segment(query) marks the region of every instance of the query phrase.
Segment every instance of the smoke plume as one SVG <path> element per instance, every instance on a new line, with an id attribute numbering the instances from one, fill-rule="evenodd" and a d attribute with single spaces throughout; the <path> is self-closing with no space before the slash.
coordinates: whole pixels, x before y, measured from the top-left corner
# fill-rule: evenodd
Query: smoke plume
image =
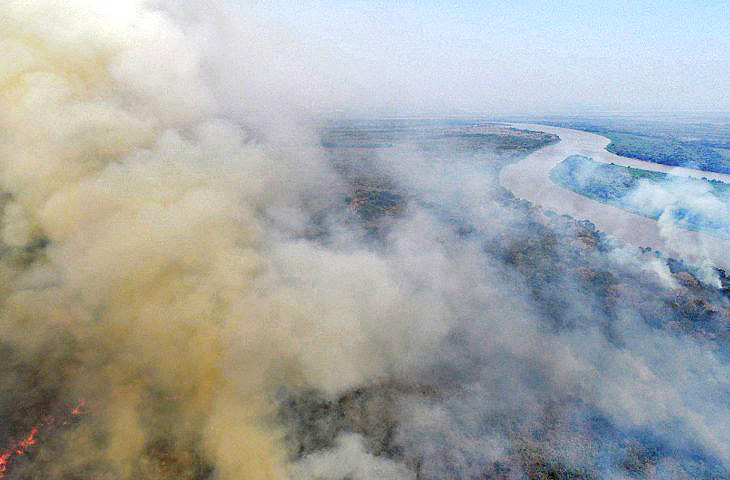
<path id="1" fill-rule="evenodd" d="M 21 439 L 37 425 L 49 429 L 28 461 L 14 460 L 12 474 L 18 478 L 174 479 L 301 479 L 525 478 L 559 471 L 591 478 L 653 468 L 657 478 L 674 478 L 676 472 L 725 472 L 730 463 L 730 419 L 724 407 L 730 387 L 730 372 L 722 353 L 664 325 L 690 309 L 723 334 L 730 305 L 715 289 L 709 302 L 698 301 L 701 284 L 687 272 L 680 276 L 655 255 L 627 247 L 616 248 L 588 226 L 526 207 L 497 189 L 493 152 L 469 151 L 448 159 L 415 141 L 371 162 L 403 190 L 407 204 L 385 232 L 366 231 L 343 205 L 349 182 L 324 154 L 311 114 L 336 107 L 353 108 L 363 97 L 337 86 L 348 74 L 314 47 L 302 46 L 255 15 L 225 3 L 88 0 L 4 0 L 0 5 L 0 176 L 1 201 L 0 286 L 0 438 Z M 646 305 L 620 282 L 632 280 L 647 290 Z"/>
<path id="2" fill-rule="evenodd" d="M 91 471 L 96 478 L 162 478 L 176 468 L 179 479 L 206 464 L 214 465 L 217 478 L 281 478 L 285 473 L 278 430 L 270 422 L 269 389 L 280 384 L 306 385 L 334 393 L 386 373 L 388 362 L 369 361 L 388 347 L 370 339 L 387 318 L 402 314 L 398 289 L 383 296 L 365 285 L 388 286 L 389 272 L 380 260 L 364 253 L 336 254 L 297 240 L 312 212 L 324 207 L 316 186 L 336 184 L 336 179 L 303 139 L 307 134 L 284 117 L 274 132 L 265 122 L 242 125 L 224 116 L 214 65 L 206 64 L 206 51 L 218 40 L 209 30 L 215 22 L 187 21 L 179 12 L 143 1 L 106 2 L 10 1 L 0 7 L 3 58 L 0 73 L 3 285 L 2 342 L 11 369 L 35 368 L 33 381 L 9 374 L 3 377 L 4 409 L 29 410 L 43 402 L 72 403 L 84 398 L 93 415 L 31 464 L 47 478 L 65 478 Z M 238 114 L 257 116 L 271 98 L 264 98 Z M 242 50 L 255 58 L 257 44 Z M 178 462 L 169 466 L 162 457 Z M 269 141 L 284 136 L 289 141 Z"/>

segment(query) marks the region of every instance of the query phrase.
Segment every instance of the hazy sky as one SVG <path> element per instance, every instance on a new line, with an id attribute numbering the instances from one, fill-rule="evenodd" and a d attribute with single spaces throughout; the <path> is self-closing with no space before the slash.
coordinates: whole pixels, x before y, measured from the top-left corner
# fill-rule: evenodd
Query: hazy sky
<path id="1" fill-rule="evenodd" d="M 664 111 L 679 110 L 730 111 L 730 3 L 723 1 L 633 1 L 581 2 L 569 0 L 550 2 L 530 0 L 515 2 L 412 0 L 401 1 L 317 0 L 297 3 L 286 0 L 266 0 L 256 4 L 263 13 L 296 37 L 319 46 L 331 62 L 346 72 L 354 88 L 364 88 L 377 108 L 390 106 L 407 111 L 459 110 L 507 113 L 539 113 L 585 111 Z"/>

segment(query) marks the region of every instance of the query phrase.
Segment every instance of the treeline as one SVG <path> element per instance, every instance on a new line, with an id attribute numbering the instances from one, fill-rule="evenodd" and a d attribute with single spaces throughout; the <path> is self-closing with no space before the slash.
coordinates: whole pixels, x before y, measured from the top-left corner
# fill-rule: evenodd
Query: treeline
<path id="1" fill-rule="evenodd" d="M 621 156 L 672 166 L 696 169 L 704 171 L 720 173 L 730 173 L 730 121 L 697 123 L 658 121 L 642 121 L 634 119 L 618 118 L 580 119 L 576 118 L 546 118 L 539 121 L 550 125 L 581 130 L 601 135 L 611 139 L 606 150 Z"/>
<path id="2" fill-rule="evenodd" d="M 666 165 L 697 169 L 710 172 L 725 173 L 730 173 L 730 159 L 725 158 L 713 148 L 697 142 L 682 142 L 671 139 L 610 132 L 600 132 L 612 141 L 607 147 L 607 150 L 618 155 Z"/>

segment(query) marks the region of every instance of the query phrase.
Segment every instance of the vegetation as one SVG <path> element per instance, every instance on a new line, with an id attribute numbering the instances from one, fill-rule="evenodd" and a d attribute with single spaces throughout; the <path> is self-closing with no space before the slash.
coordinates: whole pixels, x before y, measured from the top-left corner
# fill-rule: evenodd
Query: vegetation
<path id="1" fill-rule="evenodd" d="M 471 223 L 465 212 L 454 206 L 430 203 L 376 171 L 366 159 L 371 155 L 387 155 L 389 148 L 354 154 L 351 148 L 331 148 L 332 159 L 352 185 L 345 197 L 349 212 L 368 229 L 381 229 L 414 203 L 434 213 L 459 235 L 479 244 L 486 255 L 508 275 L 520 277 L 548 332 L 569 331 L 575 328 L 600 328 L 613 342 L 622 342 L 621 317 L 628 308 L 650 327 L 669 335 L 692 338 L 701 349 L 729 351 L 730 279 L 718 271 L 723 288 L 704 283 L 702 270 L 642 248 L 640 261 L 665 262 L 677 287 L 672 287 L 621 261 L 615 253 L 616 244 L 589 221 L 578 221 L 516 198 L 495 181 L 493 200 L 511 220 L 498 230 Z M 497 461 L 481 463 L 452 455 L 450 442 L 436 443 L 428 455 L 416 456 L 400 442 L 394 400 L 405 394 L 415 394 L 435 403 L 442 401 L 440 379 L 423 379 L 372 385 L 336 398 L 318 396 L 315 392 L 282 391 L 277 399 L 277 420 L 292 434 L 283 439 L 292 460 L 333 445 L 339 434 L 351 432 L 362 434 L 373 454 L 403 462 L 420 476 L 424 472 L 442 471 L 441 478 L 464 478 L 595 479 L 605 477 L 606 468 L 625 478 L 659 477 L 674 478 L 727 478 L 727 472 L 716 458 L 691 447 L 686 451 L 646 430 L 622 428 L 577 398 L 541 399 L 541 415 L 526 423 L 508 412 L 491 414 L 481 419 L 480 428 L 502 434 L 507 448 Z M 571 181 L 607 202 L 621 199 L 641 182 L 666 183 L 668 175 L 598 163 L 584 157 L 571 157 L 557 167 L 562 169 L 558 178 Z M 433 147 L 426 151 L 440 154 L 466 138 L 472 145 L 471 152 L 496 151 L 497 144 L 514 146 L 491 159 L 494 165 L 483 163 L 488 172 L 496 171 L 524 152 L 521 138 L 497 139 L 488 135 L 470 136 L 472 132 L 464 131 L 420 136 L 419 144 Z M 582 465 L 567 461 L 561 453 L 564 438 L 573 438 L 587 457 Z M 729 187 L 721 182 L 704 182 L 716 195 L 727 195 Z M 597 169 L 595 177 L 575 175 L 580 165 Z M 573 304 L 592 305 L 590 313 L 570 308 Z M 387 232 L 377 238 L 387 243 Z M 573 415 L 576 411 L 585 412 L 579 419 Z M 480 441 L 478 432 L 469 442 Z"/>
<path id="2" fill-rule="evenodd" d="M 611 132 L 601 132 L 610 139 L 611 143 L 607 146 L 607 150 L 621 156 L 643 160 L 671 166 L 690 168 L 711 172 L 730 173 L 730 159 L 724 157 L 715 149 L 700 142 L 680 142 L 672 139 Z"/>
<path id="3" fill-rule="evenodd" d="M 644 120 L 613 118 L 580 119 L 576 118 L 548 118 L 541 121 L 547 124 L 597 133 L 610 139 L 607 150 L 618 155 L 671 166 L 677 166 L 721 173 L 730 173 L 730 119 L 718 119 L 713 121 L 691 122 L 680 120 Z"/>

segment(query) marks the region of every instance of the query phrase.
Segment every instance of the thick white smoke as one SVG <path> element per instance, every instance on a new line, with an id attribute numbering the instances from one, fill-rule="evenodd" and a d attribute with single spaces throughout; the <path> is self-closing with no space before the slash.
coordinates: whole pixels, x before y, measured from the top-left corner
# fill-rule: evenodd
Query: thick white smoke
<path id="1" fill-rule="evenodd" d="M 266 422 L 269 390 L 282 384 L 307 386 L 334 394 L 378 378 L 405 365 L 398 356 L 407 325 L 425 309 L 400 288 L 382 258 L 355 248 L 339 254 L 298 238 L 303 234 L 310 214 L 325 207 L 338 183 L 292 118 L 285 101 L 277 103 L 273 94 L 257 99 L 261 89 L 243 93 L 238 116 L 263 118 L 261 123 L 236 124 L 222 116 L 227 110 L 223 66 L 210 62 L 225 35 L 210 29 L 217 22 L 181 20 L 180 13 L 143 1 L 107 2 L 38 0 L 10 1 L 0 6 L 3 58 L 0 69 L 0 183 L 5 196 L 2 235 L 4 244 L 2 328 L 11 347 L 31 363 L 42 348 L 59 330 L 72 337 L 68 363 L 56 366 L 64 398 L 86 398 L 95 423 L 73 433 L 49 477 L 63 477 L 82 465 L 100 462 L 115 479 L 161 476 L 149 456 L 155 442 L 166 441 L 173 452 L 200 446 L 220 478 L 279 478 L 286 474 L 276 428 Z M 233 46 L 243 66 L 241 89 L 268 76 L 259 51 L 267 42 Z M 270 107 L 288 112 L 274 128 L 263 113 Z M 155 415 L 161 398 L 173 412 Z M 19 263 L 11 252 L 31 252 Z M 427 347 L 416 337 L 413 349 Z M 191 7 L 193 17 L 206 11 Z"/>

